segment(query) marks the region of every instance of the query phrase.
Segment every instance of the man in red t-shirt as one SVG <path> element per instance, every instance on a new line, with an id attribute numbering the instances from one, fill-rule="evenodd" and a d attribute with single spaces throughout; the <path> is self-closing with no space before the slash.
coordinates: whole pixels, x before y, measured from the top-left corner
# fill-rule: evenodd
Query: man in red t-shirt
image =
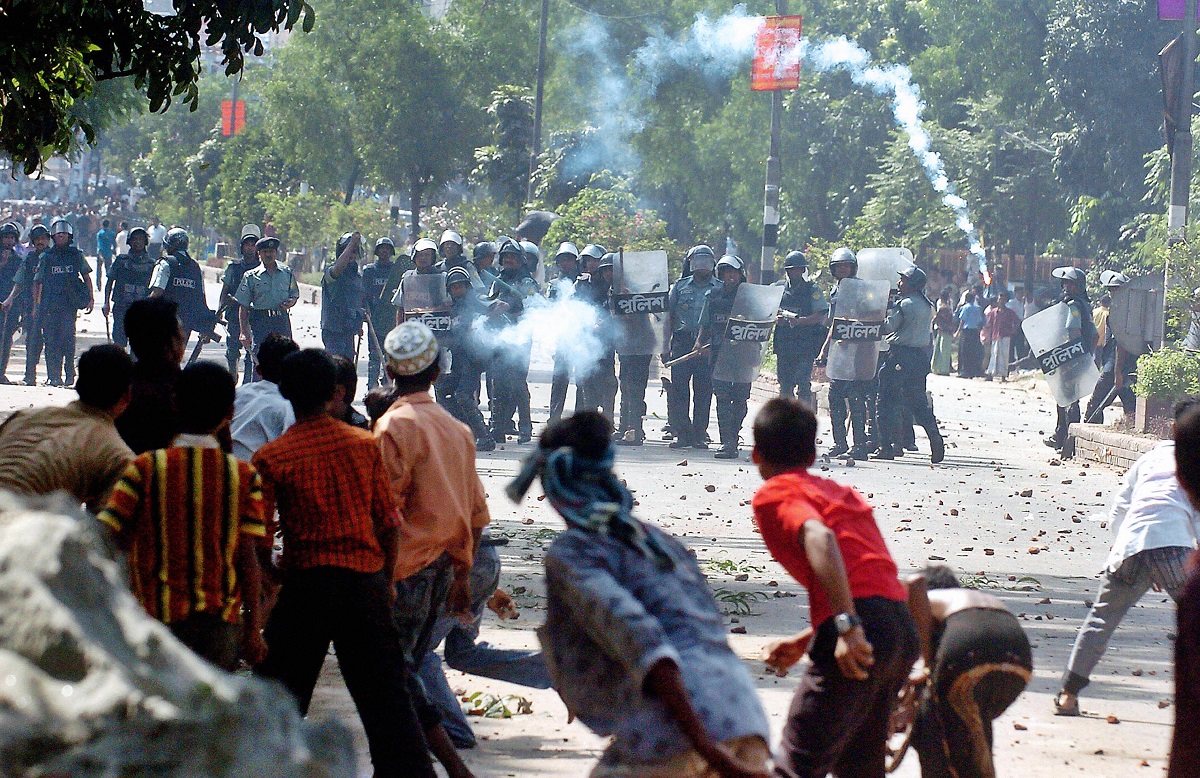
<path id="1" fill-rule="evenodd" d="M 816 417 L 796 400 L 780 398 L 768 402 L 755 418 L 753 459 L 765 481 L 753 500 L 756 524 L 771 554 L 809 593 L 812 629 L 773 646 L 768 661 L 780 673 L 797 662 L 810 645 L 810 661 L 792 702 L 776 758 L 776 775 L 791 778 L 822 778 L 831 772 L 842 778 L 882 778 L 890 715 L 900 689 L 918 655 L 918 635 L 906 604 L 907 594 L 869 506 L 856 490 L 806 472 L 815 459 Z"/>

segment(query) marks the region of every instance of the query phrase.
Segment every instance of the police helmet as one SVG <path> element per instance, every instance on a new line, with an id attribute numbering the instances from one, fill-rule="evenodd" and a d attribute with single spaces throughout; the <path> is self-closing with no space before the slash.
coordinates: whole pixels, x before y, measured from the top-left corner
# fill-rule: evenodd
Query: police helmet
<path id="1" fill-rule="evenodd" d="M 808 260 L 805 254 L 800 251 L 793 251 L 788 253 L 784 261 L 783 266 L 783 270 L 792 269 L 799 269 L 808 270 Z"/>
<path id="2" fill-rule="evenodd" d="M 256 243 L 262 236 L 261 228 L 254 224 L 245 224 L 241 231 L 240 243 L 244 243 L 248 240 L 253 239 Z"/>
<path id="3" fill-rule="evenodd" d="M 412 250 L 413 255 L 426 250 L 432 250 L 436 253 L 438 250 L 438 246 L 432 239 L 426 238 L 422 238 L 415 243 Z"/>
<path id="4" fill-rule="evenodd" d="M 441 235 L 438 241 L 438 245 L 439 247 L 447 242 L 455 244 L 462 248 L 463 244 L 463 240 L 461 236 L 458 232 L 451 230 L 445 230 Z"/>
<path id="5" fill-rule="evenodd" d="M 147 230 L 142 227 L 135 227 L 129 231 L 127 238 L 127 242 L 132 242 L 136 236 L 140 235 L 145 245 L 148 245 L 149 241 L 149 236 Z"/>
<path id="6" fill-rule="evenodd" d="M 447 273 L 445 281 L 447 288 L 454 283 L 462 283 L 470 285 L 471 281 L 470 275 L 466 269 L 460 266 L 452 267 Z"/>
<path id="7" fill-rule="evenodd" d="M 1080 284 L 1086 283 L 1086 276 L 1081 270 L 1072 266 L 1065 266 L 1053 269 L 1052 276 L 1063 281 L 1073 281 Z"/>
<path id="8" fill-rule="evenodd" d="M 169 230 L 164 241 L 164 247 L 168 252 L 181 251 L 187 251 L 189 244 L 189 236 L 186 230 L 177 227 Z"/>
<path id="9" fill-rule="evenodd" d="M 38 237 L 48 237 L 50 233 L 46 226 L 42 224 L 36 224 L 31 227 L 29 234 L 29 239 L 32 240 Z"/>
<path id="10" fill-rule="evenodd" d="M 902 278 L 906 279 L 909 285 L 914 289 L 919 291 L 924 289 L 927 281 L 927 274 L 917 266 L 914 265 L 899 273 Z"/>
<path id="11" fill-rule="evenodd" d="M 347 232 L 342 234 L 336 242 L 335 251 L 335 259 L 340 256 L 348 246 L 353 236 L 354 232 Z"/>
<path id="12" fill-rule="evenodd" d="M 51 237 L 62 233 L 73 237 L 73 227 L 67 219 L 57 218 L 51 222 L 50 229 Z"/>
<path id="13" fill-rule="evenodd" d="M 581 260 L 586 258 L 601 259 L 608 252 L 602 245 L 596 244 L 587 244 L 580 253 L 579 256 Z"/>
<path id="14" fill-rule="evenodd" d="M 523 257 L 523 251 L 520 245 L 511 238 L 503 237 L 498 240 L 497 251 L 496 253 L 498 257 L 502 257 L 507 254 L 514 254 L 519 257 Z"/>
<path id="15" fill-rule="evenodd" d="M 563 242 L 558 248 L 554 258 L 556 263 L 561 257 L 565 256 L 575 259 L 579 259 L 579 252 L 575 244 L 570 242 Z"/>
<path id="16" fill-rule="evenodd" d="M 739 257 L 732 255 L 724 255 L 716 264 L 715 273 L 719 279 L 722 267 L 730 267 L 738 271 L 743 281 L 746 279 L 745 268 L 745 264 Z"/>
<path id="17" fill-rule="evenodd" d="M 700 244 L 689 249 L 685 256 L 686 259 L 693 260 L 698 256 L 709 256 L 716 260 L 715 253 L 712 248 L 704 244 Z"/>
<path id="18" fill-rule="evenodd" d="M 256 250 L 271 249 L 278 249 L 280 242 L 278 238 L 271 236 L 260 238 L 256 243 Z"/>
<path id="19" fill-rule="evenodd" d="M 537 245 L 529 241 L 523 240 L 520 243 L 520 247 L 525 257 L 526 261 L 532 264 L 536 264 L 540 259 L 540 250 Z"/>
<path id="20" fill-rule="evenodd" d="M 610 252 L 605 254 L 601 257 L 597 269 L 612 268 L 615 266 L 616 254 Z"/>
<path id="21" fill-rule="evenodd" d="M 15 223 L 10 222 L 0 226 L 0 237 L 6 235 L 10 235 L 19 239 L 20 235 L 20 230 Z"/>
<path id="22" fill-rule="evenodd" d="M 377 256 L 380 248 L 384 246 L 390 247 L 395 255 L 395 245 L 393 241 L 390 237 L 381 237 L 375 242 L 373 251 Z"/>
<path id="23" fill-rule="evenodd" d="M 489 241 L 483 241 L 474 246 L 472 254 L 473 260 L 477 263 L 481 261 L 484 257 L 495 255 L 497 250 L 496 245 Z"/>
<path id="24" fill-rule="evenodd" d="M 831 269 L 837 265 L 842 264 L 850 264 L 857 268 L 858 264 L 858 259 L 852 250 L 848 248 L 843 247 L 836 250 L 831 257 L 829 264 Z"/>
<path id="25" fill-rule="evenodd" d="M 1124 274 L 1117 271 L 1108 270 L 1101 273 L 1100 278 L 1101 285 L 1110 289 L 1115 289 L 1129 282 L 1130 279 Z"/>

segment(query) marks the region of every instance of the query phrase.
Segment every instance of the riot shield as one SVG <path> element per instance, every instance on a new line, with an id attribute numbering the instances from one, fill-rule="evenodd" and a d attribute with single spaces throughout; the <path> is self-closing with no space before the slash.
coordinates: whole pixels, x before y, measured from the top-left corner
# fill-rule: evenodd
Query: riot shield
<path id="1" fill-rule="evenodd" d="M 1107 325 L 1120 343 L 1130 354 L 1136 357 L 1161 347 L 1164 297 L 1163 292 L 1163 279 L 1161 275 L 1147 275 L 1133 279 L 1114 290 Z"/>
<path id="2" fill-rule="evenodd" d="M 734 383 L 751 383 L 758 377 L 766 346 L 771 337 L 784 291 L 783 286 L 742 283 L 738 287 L 724 333 L 715 336 L 722 339 L 714 360 L 712 376 L 713 380 Z"/>
<path id="3" fill-rule="evenodd" d="M 886 317 L 890 292 L 889 282 L 883 279 L 869 280 L 858 278 L 847 278 L 839 281 L 833 312 L 832 333 L 826 369 L 827 376 L 832 380 L 863 381 L 874 379 L 878 364 L 883 322 Z"/>
<path id="4" fill-rule="evenodd" d="M 445 273 L 418 274 L 412 273 L 402 279 L 399 291 L 399 299 L 407 320 L 420 320 L 440 336 L 451 329 L 452 317 L 450 312 L 451 300 L 446 290 Z"/>
<path id="5" fill-rule="evenodd" d="M 620 252 L 614 265 L 613 292 L 611 296 L 611 308 L 616 329 L 614 333 L 617 353 L 623 355 L 649 355 L 663 352 L 663 323 L 669 290 L 667 256 L 665 251 Z"/>
<path id="6" fill-rule="evenodd" d="M 1081 338 L 1072 339 L 1068 326 L 1072 310 L 1067 303 L 1061 302 L 1025 319 L 1022 323 L 1022 330 L 1045 376 L 1057 403 L 1061 407 L 1066 407 L 1091 394 L 1100 378 L 1088 343 L 1084 344 Z"/>
<path id="7" fill-rule="evenodd" d="M 857 278 L 872 281 L 887 281 L 892 289 L 897 288 L 901 272 L 911 267 L 915 264 L 912 253 L 906 248 L 867 248 L 859 251 L 857 255 L 858 265 Z"/>

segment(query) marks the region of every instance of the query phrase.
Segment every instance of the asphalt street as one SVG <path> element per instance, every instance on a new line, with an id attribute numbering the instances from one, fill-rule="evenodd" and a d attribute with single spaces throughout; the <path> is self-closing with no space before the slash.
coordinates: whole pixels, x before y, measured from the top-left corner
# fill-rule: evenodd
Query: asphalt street
<path id="1" fill-rule="evenodd" d="M 1054 426 L 1053 402 L 1040 379 L 1028 376 L 1006 384 L 932 376 L 930 386 L 947 445 L 946 462 L 931 467 L 923 434 L 917 434 L 921 451 L 892 462 L 817 465 L 823 475 L 854 484 L 871 502 L 893 554 L 904 572 L 934 561 L 947 563 L 1002 598 L 1022 619 L 1034 647 L 1035 677 L 1029 689 L 995 727 L 995 748 L 999 774 L 1029 776 L 1156 774 L 1164 766 L 1173 719 L 1171 657 L 1175 610 L 1166 595 L 1151 593 L 1130 613 L 1080 701 L 1086 716 L 1075 720 L 1053 717 L 1051 703 L 1077 628 L 1095 591 L 1111 538 L 1103 516 L 1122 473 L 1103 466 L 1061 461 L 1040 441 Z M 768 675 L 758 656 L 766 643 L 808 625 L 805 594 L 767 554 L 751 522 L 749 502 L 761 480 L 745 455 L 738 461 L 713 460 L 712 452 L 671 450 L 661 441 L 666 402 L 651 380 L 646 446 L 619 450 L 618 469 L 638 498 L 638 515 L 680 536 L 696 553 L 729 617 L 731 643 L 751 668 L 777 738 L 796 679 Z M 452 672 L 447 674 L 456 692 L 522 696 L 532 704 L 532 714 L 473 719 L 481 743 L 465 757 L 479 776 L 585 776 L 605 745 L 578 722 L 568 723 L 566 710 L 553 691 L 536 691 Z M 502 623 L 488 614 L 481 639 L 502 647 L 536 647 L 535 627 L 543 621 L 545 600 L 541 567 L 542 552 L 563 524 L 533 489 L 523 505 L 511 505 L 502 490 L 532 446 L 509 444 L 479 457 L 479 470 L 487 489 L 495 533 L 510 540 L 500 551 L 504 565 L 502 584 L 522 609 L 519 620 Z M 331 656 L 310 715 L 336 715 L 358 732 L 362 774 L 370 775 L 360 728 Z M 549 343 L 538 342 L 532 375 L 534 431 L 546 421 L 549 390 Z M 65 390 L 0 386 L 0 410 L 68 401 L 74 394 Z M 302 346 L 319 345 L 319 309 L 303 302 L 294 309 L 294 332 Z M 81 320 L 80 349 L 104 339 L 104 322 L 97 311 Z M 17 346 L 7 375 L 19 379 L 24 363 L 23 346 Z M 911 755 L 896 775 L 918 776 L 915 755 Z M 224 362 L 223 345 L 209 345 L 203 355 Z M 751 415 L 766 395 L 760 391 L 752 400 Z M 822 430 L 827 440 L 828 418 L 822 413 Z"/>

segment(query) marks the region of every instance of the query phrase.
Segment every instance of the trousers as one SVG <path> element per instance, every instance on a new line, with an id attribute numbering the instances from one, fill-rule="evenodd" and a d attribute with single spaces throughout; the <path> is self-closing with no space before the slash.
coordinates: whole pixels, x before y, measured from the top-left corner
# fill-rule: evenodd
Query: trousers
<path id="1" fill-rule="evenodd" d="M 722 450 L 735 450 L 738 446 L 740 431 L 748 410 L 748 403 L 751 387 L 751 383 L 734 383 L 714 380 L 712 383 L 714 395 L 716 399 L 716 412 Z"/>
<path id="2" fill-rule="evenodd" d="M 50 309 L 43 312 L 42 331 L 47 364 L 48 381 L 56 383 L 61 381 L 65 372 L 67 383 L 73 383 L 75 372 L 74 364 L 76 341 L 75 323 L 76 317 L 75 311 L 70 309 Z"/>
<path id="3" fill-rule="evenodd" d="M 867 444 L 866 425 L 867 399 L 871 392 L 873 380 L 857 381 L 831 380 L 829 394 L 830 417 L 832 424 L 832 434 L 837 447 L 847 447 L 847 432 L 846 425 L 848 417 L 853 430 L 853 440 L 855 448 L 865 449 Z"/>
<path id="4" fill-rule="evenodd" d="M 44 327 L 43 319 L 45 314 L 40 311 L 33 311 L 22 316 L 22 327 L 25 331 L 26 337 L 25 383 L 31 386 L 35 384 L 37 367 L 42 355 L 44 343 L 43 331 Z"/>
<path id="5" fill-rule="evenodd" d="M 493 385 L 495 396 L 490 398 L 492 435 L 501 441 L 503 432 L 511 423 L 514 412 L 518 417 L 518 432 L 523 437 L 532 435 L 532 424 L 528 378 L 530 366 L 532 344 L 504 345 L 498 350 L 488 374 L 493 376 Z"/>
<path id="6" fill-rule="evenodd" d="M 326 351 L 331 355 L 340 356 L 355 362 L 355 338 L 357 333 L 352 331 L 338 332 L 322 328 L 322 342 Z"/>
<path id="7" fill-rule="evenodd" d="M 28 319 L 28 317 L 23 317 L 15 308 L 8 313 L 4 315 L 0 324 L 0 377 L 4 376 L 10 360 L 12 347 L 16 332 L 22 323 L 22 319 Z"/>
<path id="8" fill-rule="evenodd" d="M 703 443 L 709 425 L 713 392 L 710 359 L 705 357 L 681 363 L 670 368 L 671 378 L 667 393 L 668 421 L 675 435 L 686 444 Z M 695 336 L 690 333 L 683 337 L 674 339 L 670 355 L 672 360 L 690 352 L 695 342 Z"/>
<path id="9" fill-rule="evenodd" d="M 910 419 L 923 427 L 931 440 L 940 437 L 933 412 L 929 405 L 926 390 L 929 360 L 924 349 L 893 344 L 880 374 L 879 391 L 880 442 L 882 446 L 905 447 L 911 426 Z"/>
<path id="10" fill-rule="evenodd" d="M 591 372 L 578 381 L 584 396 L 584 407 L 589 410 L 596 410 L 604 414 L 611 422 L 615 414 L 615 407 L 618 384 L 616 376 L 615 355 L 612 351 L 602 355 L 591 368 Z"/>
<path id="11" fill-rule="evenodd" d="M 477 363 L 464 353 L 456 352 L 452 365 L 452 372 L 439 379 L 436 388 L 436 394 L 439 402 L 457 419 L 470 427 L 477 440 L 491 440 L 491 435 L 480 409 L 478 394 L 482 375 L 482 371 Z"/>
<path id="12" fill-rule="evenodd" d="M 1091 673 L 1102 657 L 1113 634 L 1129 610 L 1157 583 L 1177 603 L 1187 580 L 1185 565 L 1193 550 L 1183 547 L 1166 547 L 1141 551 L 1125 560 L 1116 571 L 1107 571 L 1102 578 L 1097 597 L 1079 629 L 1063 678 L 1062 690 L 1075 695 L 1088 685 Z"/>
<path id="13" fill-rule="evenodd" d="M 553 423 L 562 417 L 565 409 L 568 392 L 572 377 L 572 370 L 564 352 L 556 351 L 554 357 L 550 399 L 549 422 Z M 583 408 L 583 393 L 577 381 L 576 396 L 576 412 Z"/>
<path id="14" fill-rule="evenodd" d="M 620 432 L 634 431 L 638 440 L 644 439 L 643 422 L 647 409 L 645 398 L 649 378 L 652 355 L 620 355 L 619 360 L 620 369 L 619 384 L 621 401 L 620 410 Z"/>
<path id="15" fill-rule="evenodd" d="M 1115 386 L 1115 378 L 1116 368 L 1115 361 L 1111 360 L 1106 362 L 1102 367 L 1099 380 L 1088 403 L 1082 418 L 1087 421 L 1096 413 L 1108 407 L 1112 401 L 1108 396 Z M 1136 397 L 1132 387 L 1137 380 L 1136 368 L 1133 373 L 1126 375 L 1122 387 L 1116 392 L 1115 397 L 1120 399 L 1126 416 L 1132 415 L 1135 409 Z"/>
<path id="16" fill-rule="evenodd" d="M 227 323 L 226 356 L 228 369 L 233 376 L 237 377 L 239 362 L 242 358 L 242 346 L 240 341 L 241 331 L 239 313 L 239 307 L 231 306 L 225 313 Z M 253 382 L 254 378 L 254 356 L 251 349 L 246 349 L 242 372 L 242 384 Z"/>
<path id="17" fill-rule="evenodd" d="M 792 351 L 780 351 L 776 350 L 777 363 L 776 372 L 780 387 L 780 395 L 783 397 L 796 398 L 812 407 L 814 401 L 811 389 L 811 380 L 815 354 Z"/>
<path id="18" fill-rule="evenodd" d="M 1058 448 L 1064 448 L 1069 434 L 1069 426 L 1073 423 L 1078 423 L 1081 419 L 1079 402 L 1076 402 L 1067 407 L 1057 406 L 1057 417 L 1056 428 L 1054 436 Z"/>

